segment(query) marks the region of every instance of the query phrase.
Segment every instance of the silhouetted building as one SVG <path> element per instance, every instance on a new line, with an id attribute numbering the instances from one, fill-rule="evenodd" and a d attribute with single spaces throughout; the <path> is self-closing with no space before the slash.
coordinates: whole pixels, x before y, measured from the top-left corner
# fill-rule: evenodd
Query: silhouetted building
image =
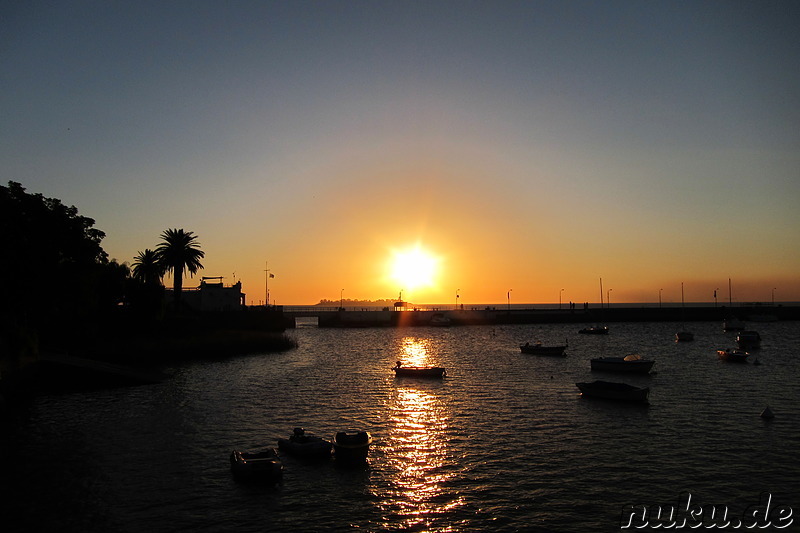
<path id="1" fill-rule="evenodd" d="M 181 297 L 182 302 L 187 306 L 193 309 L 201 311 L 239 311 L 245 306 L 245 295 L 241 290 L 242 286 L 240 281 L 228 286 L 224 285 L 222 277 L 203 277 L 199 287 L 186 289 L 182 292 Z M 206 281 L 208 280 L 219 280 L 217 281 Z"/>

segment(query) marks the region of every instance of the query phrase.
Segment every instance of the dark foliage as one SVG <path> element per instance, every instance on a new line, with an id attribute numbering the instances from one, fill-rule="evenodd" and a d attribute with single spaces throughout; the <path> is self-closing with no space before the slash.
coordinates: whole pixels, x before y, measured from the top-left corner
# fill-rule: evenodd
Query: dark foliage
<path id="1" fill-rule="evenodd" d="M 32 329 L 39 332 L 40 339 L 46 341 L 58 337 L 65 339 L 88 333 L 97 327 L 96 320 L 103 308 L 115 305 L 123 298 L 128 270 L 126 265 L 109 260 L 100 243 L 106 234 L 94 227 L 95 220 L 80 215 L 74 206 L 66 206 L 60 200 L 29 193 L 19 183 L 9 182 L 7 187 L 0 186 L 0 235 L 2 239 L 3 259 L 0 263 L 0 297 L 3 329 L 9 332 Z"/>

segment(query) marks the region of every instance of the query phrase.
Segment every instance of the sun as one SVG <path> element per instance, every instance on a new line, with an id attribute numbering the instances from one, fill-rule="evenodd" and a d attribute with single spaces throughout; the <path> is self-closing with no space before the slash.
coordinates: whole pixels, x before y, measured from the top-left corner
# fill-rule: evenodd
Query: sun
<path id="1" fill-rule="evenodd" d="M 406 290 L 413 290 L 419 288 L 430 288 L 435 286 L 439 263 L 439 259 L 419 245 L 415 247 L 399 251 L 393 251 L 390 263 L 390 278 Z"/>

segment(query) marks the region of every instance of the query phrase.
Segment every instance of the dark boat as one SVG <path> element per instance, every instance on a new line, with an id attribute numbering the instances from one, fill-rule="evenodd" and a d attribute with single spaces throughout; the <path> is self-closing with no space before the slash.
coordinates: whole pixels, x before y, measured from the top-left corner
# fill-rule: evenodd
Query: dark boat
<path id="1" fill-rule="evenodd" d="M 584 382 L 575 383 L 585 397 L 586 396 L 630 402 L 646 402 L 649 394 L 649 387 L 642 388 L 623 383 L 600 381 Z"/>
<path id="2" fill-rule="evenodd" d="M 623 357 L 604 357 L 591 359 L 591 369 L 597 371 L 623 372 L 628 373 L 649 373 L 655 361 L 651 360 L 644 360 L 641 356 L 634 354 Z"/>
<path id="3" fill-rule="evenodd" d="M 736 341 L 739 348 L 743 350 L 747 350 L 756 349 L 760 348 L 761 339 L 760 334 L 756 331 L 749 330 L 745 331 L 740 331 L 737 336 Z"/>
<path id="4" fill-rule="evenodd" d="M 335 458 L 339 461 L 359 462 L 367 459 L 369 448 L 373 440 L 369 432 L 362 431 L 352 433 L 342 432 L 337 432 L 334 438 L 333 443 Z"/>
<path id="5" fill-rule="evenodd" d="M 400 361 L 398 361 L 395 367 L 392 368 L 396 377 L 408 377 L 431 378 L 443 378 L 446 374 L 445 368 L 441 367 L 408 367 L 402 366 Z"/>
<path id="6" fill-rule="evenodd" d="M 243 452 L 235 450 L 231 452 L 230 458 L 231 470 L 235 478 L 239 480 L 248 480 L 277 481 L 281 478 L 283 470 L 283 466 L 274 448 L 270 448 L 264 451 L 255 453 Z"/>
<path id="7" fill-rule="evenodd" d="M 675 337 L 676 342 L 684 342 L 693 341 L 694 339 L 694 335 L 692 332 L 684 331 L 678 331 L 675 336 L 676 338 Z"/>
<path id="8" fill-rule="evenodd" d="M 331 442 L 317 436 L 305 434 L 304 428 L 298 428 L 293 429 L 293 434 L 287 439 L 278 439 L 278 445 L 280 450 L 295 456 L 307 459 L 325 459 L 330 458 L 332 446 Z"/>
<path id="9" fill-rule="evenodd" d="M 607 326 L 593 326 L 585 328 L 579 330 L 579 333 L 583 334 L 596 335 L 606 335 L 610 332 Z"/>
<path id="10" fill-rule="evenodd" d="M 735 349 L 728 349 L 724 350 L 717 350 L 717 352 L 719 359 L 730 362 L 747 363 L 747 358 L 750 354 L 746 351 Z"/>
<path id="11" fill-rule="evenodd" d="M 568 345 L 545 346 L 540 342 L 537 341 L 533 344 L 527 343 L 523 345 L 519 345 L 522 353 L 538 355 L 561 356 L 566 356 L 565 351 Z"/>

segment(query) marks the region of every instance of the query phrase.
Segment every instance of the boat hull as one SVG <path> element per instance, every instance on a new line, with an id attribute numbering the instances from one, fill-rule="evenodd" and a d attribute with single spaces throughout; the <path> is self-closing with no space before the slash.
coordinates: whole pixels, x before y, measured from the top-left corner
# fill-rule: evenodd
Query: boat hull
<path id="1" fill-rule="evenodd" d="M 584 396 L 620 401 L 640 403 L 648 402 L 649 388 L 641 388 L 623 383 L 600 381 L 582 382 L 576 383 L 576 385 Z"/>
<path id="2" fill-rule="evenodd" d="M 539 344 L 527 345 L 520 345 L 521 352 L 527 354 L 547 356 L 566 356 L 565 349 L 566 351 L 567 346 L 543 346 Z"/>
<path id="3" fill-rule="evenodd" d="M 719 359 L 725 361 L 729 362 L 742 363 L 747 363 L 747 358 L 751 355 L 747 352 L 737 350 L 718 350 L 717 352 Z"/>
<path id="4" fill-rule="evenodd" d="M 396 377 L 434 378 L 443 378 L 446 374 L 445 368 L 441 367 L 392 367 Z"/>
<path id="5" fill-rule="evenodd" d="M 655 361 L 639 360 L 627 361 L 622 358 L 610 357 L 612 358 L 597 358 L 591 360 L 591 370 L 599 371 L 625 373 L 644 374 L 649 373 L 653 366 Z"/>
<path id="6" fill-rule="evenodd" d="M 332 443 L 319 437 L 311 436 L 304 436 L 299 438 L 293 437 L 286 439 L 278 439 L 278 448 L 282 451 L 297 457 L 312 460 L 316 460 L 329 459 L 331 455 Z"/>
<path id="7" fill-rule="evenodd" d="M 283 470 L 283 466 L 274 449 L 271 449 L 263 452 L 253 453 L 243 452 L 235 450 L 230 454 L 231 471 L 235 478 L 241 480 L 247 480 L 278 481 L 282 476 Z"/>
<path id="8" fill-rule="evenodd" d="M 337 433 L 334 438 L 333 443 L 334 455 L 337 461 L 354 462 L 362 462 L 367 460 L 368 452 L 373 440 L 370 434 L 366 430 L 352 434 L 341 432 Z"/>

